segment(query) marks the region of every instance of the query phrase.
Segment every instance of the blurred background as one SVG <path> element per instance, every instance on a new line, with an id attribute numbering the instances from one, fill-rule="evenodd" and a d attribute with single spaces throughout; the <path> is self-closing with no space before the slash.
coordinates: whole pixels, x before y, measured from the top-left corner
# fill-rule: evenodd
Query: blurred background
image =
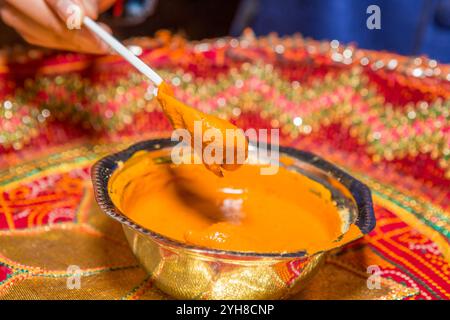
<path id="1" fill-rule="evenodd" d="M 362 48 L 391 51 L 406 55 L 424 55 L 442 62 L 450 63 L 450 0 L 275 0 L 117 0 L 114 6 L 101 16 L 101 20 L 109 24 L 117 35 L 122 38 L 153 35 L 157 30 L 166 29 L 182 34 L 192 40 L 217 37 L 229 35 L 238 37 L 246 27 L 252 28 L 257 35 L 265 35 L 271 32 L 276 32 L 280 35 L 289 35 L 299 32 L 304 36 L 320 40 L 338 40 L 344 43 L 353 43 Z M 380 7 L 380 29 L 369 29 L 366 23 L 371 14 L 366 11 L 371 4 Z M 20 37 L 12 30 L 1 24 L 1 45 L 21 42 Z"/>

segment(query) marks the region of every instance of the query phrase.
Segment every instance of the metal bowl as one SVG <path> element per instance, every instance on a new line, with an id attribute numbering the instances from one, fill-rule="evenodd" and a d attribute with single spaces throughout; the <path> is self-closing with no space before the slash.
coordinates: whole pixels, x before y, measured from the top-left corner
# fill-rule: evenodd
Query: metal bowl
<path id="1" fill-rule="evenodd" d="M 92 167 L 92 178 L 96 199 L 103 212 L 121 223 L 128 242 L 136 257 L 151 276 L 158 288 L 175 298 L 184 299 L 281 299 L 300 291 L 319 268 L 326 252 L 321 252 L 310 255 L 303 251 L 288 253 L 264 253 L 225 251 L 190 245 L 171 239 L 139 225 L 123 214 L 113 203 L 108 193 L 108 183 L 112 174 L 118 167 L 118 163 L 128 160 L 135 152 L 142 150 L 150 150 L 170 149 L 175 143 L 167 139 L 140 142 L 123 151 L 102 158 Z M 311 153 L 285 147 L 279 147 L 280 154 L 295 160 L 286 167 L 290 170 L 294 170 L 319 182 L 329 189 L 344 220 L 345 225 L 355 224 L 364 235 L 375 227 L 375 220 L 370 190 L 362 183 L 330 163 Z"/>

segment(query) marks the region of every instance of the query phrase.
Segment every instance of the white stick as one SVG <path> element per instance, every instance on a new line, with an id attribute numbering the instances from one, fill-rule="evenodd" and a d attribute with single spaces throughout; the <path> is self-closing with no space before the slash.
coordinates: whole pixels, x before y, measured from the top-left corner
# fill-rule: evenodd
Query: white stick
<path id="1" fill-rule="evenodd" d="M 107 32 L 94 21 L 88 17 L 84 17 L 83 24 L 93 32 L 113 49 L 131 64 L 138 70 L 146 76 L 158 87 L 164 80 L 146 64 L 140 59 L 115 38 Z"/>

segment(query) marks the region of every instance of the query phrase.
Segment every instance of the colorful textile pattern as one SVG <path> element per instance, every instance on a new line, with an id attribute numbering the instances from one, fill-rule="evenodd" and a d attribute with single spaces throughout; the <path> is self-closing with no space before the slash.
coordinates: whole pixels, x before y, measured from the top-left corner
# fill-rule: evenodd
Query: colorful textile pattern
<path id="1" fill-rule="evenodd" d="M 177 98 L 203 111 L 229 119 L 242 128 L 280 128 L 282 144 L 311 151 L 335 163 L 368 185 L 373 193 L 377 222 L 375 230 L 363 238 L 331 253 L 316 277 L 295 299 L 450 299 L 450 67 L 424 57 L 409 58 L 386 53 L 361 50 L 336 42 L 317 42 L 297 36 L 280 38 L 274 35 L 256 39 L 249 30 L 241 38 L 226 38 L 194 43 L 161 31 L 154 39 L 133 39 L 133 49 L 174 85 Z M 33 50 L 9 49 L 0 58 L 0 299 L 170 299 L 157 289 L 129 250 L 120 226 L 100 212 L 94 200 L 89 171 L 92 164 L 101 156 L 122 149 L 136 141 L 170 135 L 170 127 L 150 93 L 148 83 L 117 56 L 98 57 Z M 75 274 L 80 276 L 79 286 L 73 284 Z"/>

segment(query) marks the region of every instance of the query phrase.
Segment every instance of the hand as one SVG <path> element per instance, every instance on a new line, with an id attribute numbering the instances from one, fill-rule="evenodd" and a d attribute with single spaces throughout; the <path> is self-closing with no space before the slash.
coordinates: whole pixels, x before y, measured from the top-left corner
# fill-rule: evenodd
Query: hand
<path id="1" fill-rule="evenodd" d="M 99 13 L 107 9 L 116 0 L 34 0 L 30 1 L 26 0 L 0 0 L 2 4 L 0 11 L 1 17 L 5 23 L 15 29 L 29 43 L 36 45 L 50 48 L 98 54 L 107 53 L 109 50 L 108 46 L 100 40 L 88 30 L 82 27 L 82 20 L 85 15 L 93 19 L 97 19 Z"/>

